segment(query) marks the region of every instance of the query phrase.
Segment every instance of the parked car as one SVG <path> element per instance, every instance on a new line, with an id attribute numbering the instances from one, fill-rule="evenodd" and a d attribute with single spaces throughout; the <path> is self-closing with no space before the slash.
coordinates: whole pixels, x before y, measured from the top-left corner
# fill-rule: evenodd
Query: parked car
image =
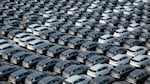
<path id="1" fill-rule="evenodd" d="M 129 31 L 128 31 L 125 29 L 118 29 L 118 31 L 117 29 L 115 33 L 114 31 L 114 36 L 116 37 L 120 37 L 121 36 L 125 37 L 129 35 Z"/>
<path id="2" fill-rule="evenodd" d="M 48 49 L 47 53 L 46 54 L 47 56 L 52 57 L 57 57 L 58 58 L 61 53 L 62 52 L 68 50 L 68 48 L 66 47 L 61 46 L 57 45 L 55 46 L 54 46 Z"/>
<path id="3" fill-rule="evenodd" d="M 126 81 L 128 81 L 130 83 L 141 83 L 139 82 L 143 83 L 144 79 L 145 81 L 146 79 L 149 75 L 149 74 L 150 73 L 145 70 L 141 69 L 137 69 L 133 71 L 127 76 Z"/>
<path id="4" fill-rule="evenodd" d="M 77 31 L 78 32 L 84 29 L 81 27 L 74 26 L 76 27 L 71 27 L 68 31 L 69 34 L 76 36 L 77 35 Z"/>
<path id="5" fill-rule="evenodd" d="M 140 41 L 135 39 L 128 39 L 123 45 L 123 47 L 128 48 L 135 46 L 143 46 L 143 42 Z"/>
<path id="6" fill-rule="evenodd" d="M 14 72 L 10 74 L 8 81 L 10 83 L 16 84 L 24 82 L 26 77 L 33 72 L 23 69 L 21 69 L 19 70 Z"/>
<path id="7" fill-rule="evenodd" d="M 10 31 L 7 35 L 8 38 L 13 39 L 15 35 L 19 34 L 24 32 L 24 31 L 17 29 L 15 30 Z"/>
<path id="8" fill-rule="evenodd" d="M 28 25 L 28 27 L 26 29 L 27 32 L 31 32 L 32 33 L 34 31 L 32 30 L 38 27 L 41 27 L 41 25 L 37 24 L 32 24 Z"/>
<path id="9" fill-rule="evenodd" d="M 125 54 L 118 54 L 110 58 L 109 63 L 110 64 L 114 66 L 123 65 L 129 63 L 131 58 L 132 58 L 132 57 Z"/>
<path id="10" fill-rule="evenodd" d="M 97 64 L 91 67 L 90 68 L 87 72 L 87 76 L 88 75 L 92 77 L 103 76 L 109 73 L 110 73 L 111 69 L 112 71 L 113 66 L 108 64 Z"/>
<path id="11" fill-rule="evenodd" d="M 86 37 L 86 39 L 92 41 L 96 41 L 97 42 L 99 40 L 97 39 L 101 37 L 99 36 L 101 36 L 105 33 L 100 32 L 96 32 L 95 31 L 88 33 L 88 35 Z"/>
<path id="12" fill-rule="evenodd" d="M 18 41 L 22 38 L 24 38 L 32 35 L 28 33 L 20 33 L 16 35 L 13 37 L 13 39 L 14 41 L 18 43 Z"/>
<path id="13" fill-rule="evenodd" d="M 62 36 L 59 40 L 58 38 L 58 44 L 66 46 L 68 45 L 69 41 L 75 38 L 76 38 L 76 37 L 69 35 L 64 35 L 66 36 Z"/>
<path id="14" fill-rule="evenodd" d="M 104 35 L 102 36 L 98 39 L 99 44 L 100 43 L 114 43 L 112 42 L 116 39 L 112 36 L 114 35 Z"/>
<path id="15" fill-rule="evenodd" d="M 130 64 L 130 65 L 140 68 L 144 67 L 150 60 L 150 59 L 149 55 L 139 55 L 131 59 Z"/>
<path id="16" fill-rule="evenodd" d="M 137 29 L 141 29 L 143 27 L 141 25 L 137 23 L 133 23 L 132 25 L 131 23 L 127 29 L 129 31 L 133 31 Z"/>
<path id="17" fill-rule="evenodd" d="M 58 41 L 62 36 L 66 36 L 66 34 L 58 32 L 54 33 L 49 36 L 49 41 L 53 42 L 54 43 L 58 43 Z"/>
<path id="18" fill-rule="evenodd" d="M 149 77 L 145 80 L 144 84 L 148 84 L 150 81 L 150 77 Z"/>
<path id="19" fill-rule="evenodd" d="M 73 65 L 79 65 L 80 63 L 80 62 L 72 60 L 64 60 L 66 61 L 61 61 L 55 64 L 54 68 L 54 72 L 58 74 L 62 74 L 62 73 L 64 70 L 65 69 L 70 66 Z"/>
<path id="20" fill-rule="evenodd" d="M 80 46 L 80 50 L 83 51 L 95 51 L 98 44 L 96 42 L 92 42 L 88 41 L 86 42 Z"/>
<path id="21" fill-rule="evenodd" d="M 87 41 L 79 38 L 75 38 L 75 39 L 70 40 L 68 44 L 68 46 L 69 48 L 80 49 L 80 46 Z"/>
<path id="22" fill-rule="evenodd" d="M 126 78 L 129 74 L 131 72 L 135 70 L 136 68 L 132 66 L 128 65 L 118 65 L 117 67 L 113 68 L 110 75 L 115 78 L 118 79 L 122 79 L 122 80 L 126 79 Z"/>
<path id="23" fill-rule="evenodd" d="M 43 56 L 39 56 L 31 55 L 33 56 L 26 57 L 22 62 L 22 66 L 23 66 L 27 68 L 35 68 L 35 65 L 39 62 L 47 58 Z"/>
<path id="24" fill-rule="evenodd" d="M 139 40 L 142 41 L 146 42 L 146 41 L 150 39 L 150 34 L 148 33 L 143 33 L 139 36 Z"/>
<path id="25" fill-rule="evenodd" d="M 149 50 L 145 47 L 141 46 L 134 46 L 130 48 L 127 50 L 127 55 L 134 57 L 135 56 L 139 55 L 143 55 L 147 53 L 148 51 Z"/>
<path id="26" fill-rule="evenodd" d="M 40 80 L 37 84 L 62 84 L 62 83 L 65 79 L 63 77 L 57 76 L 58 77 L 53 76 L 49 76 L 47 77 L 46 77 Z"/>
<path id="27" fill-rule="evenodd" d="M 72 84 L 88 84 L 88 83 L 92 78 L 90 76 L 84 75 L 74 75 L 66 79 L 65 80 L 63 83 L 64 84 L 69 84 L 67 83 Z"/>
<path id="28" fill-rule="evenodd" d="M 100 64 L 104 63 L 108 63 L 109 61 L 109 57 L 102 55 L 92 55 L 91 57 L 87 58 L 86 62 L 85 60 L 85 65 L 89 67 L 93 66 L 100 63 Z"/>
<path id="29" fill-rule="evenodd" d="M 90 81 L 89 84 L 110 84 L 114 82 L 116 80 L 112 77 L 108 76 L 99 76 L 95 78 Z"/>
<path id="30" fill-rule="evenodd" d="M 75 60 L 76 58 L 77 55 L 78 57 L 79 52 L 75 50 L 69 49 L 65 51 L 60 54 L 59 59 L 64 60 Z"/>
<path id="31" fill-rule="evenodd" d="M 113 84 L 130 84 L 128 82 L 124 81 L 120 81 L 112 83 Z"/>
<path id="32" fill-rule="evenodd" d="M 54 67 L 56 63 L 57 63 L 61 61 L 57 59 L 45 59 L 41 61 L 36 64 L 36 70 L 43 71 L 49 70 L 53 71 L 53 67 Z"/>
<path id="33" fill-rule="evenodd" d="M 41 32 L 40 38 L 41 37 L 43 39 L 48 40 L 51 35 L 51 34 L 56 33 L 56 32 L 57 31 L 48 30 Z"/>
<path id="34" fill-rule="evenodd" d="M 81 38 L 86 38 L 87 35 L 92 32 L 91 30 L 87 29 L 83 29 L 77 32 L 77 36 Z"/>
<path id="35" fill-rule="evenodd" d="M 64 69 L 63 74 L 62 72 L 63 77 L 69 78 L 71 76 L 85 73 L 87 72 L 88 67 L 84 65 L 72 65 Z"/>

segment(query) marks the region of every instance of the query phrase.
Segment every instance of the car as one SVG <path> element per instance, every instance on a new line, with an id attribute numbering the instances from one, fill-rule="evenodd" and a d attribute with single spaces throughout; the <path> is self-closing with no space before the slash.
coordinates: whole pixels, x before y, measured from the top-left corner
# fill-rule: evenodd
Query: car
<path id="1" fill-rule="evenodd" d="M 20 33 L 16 35 L 13 37 L 13 40 L 18 43 L 21 38 L 24 38 L 32 35 L 29 33 Z"/>
<path id="2" fill-rule="evenodd" d="M 108 63 L 109 61 L 109 57 L 102 55 L 92 55 L 91 57 L 87 58 L 86 62 L 85 60 L 85 65 L 89 67 L 91 67 L 95 65 L 100 63 L 100 64 L 104 63 Z"/>
<path id="3" fill-rule="evenodd" d="M 14 10 L 19 11 L 20 7 L 24 6 L 21 4 L 16 4 L 11 8 Z"/>
<path id="4" fill-rule="evenodd" d="M 37 24 L 32 24 L 28 25 L 28 27 L 26 29 L 27 32 L 31 32 L 32 33 L 34 31 L 32 30 L 38 27 L 41 27 L 41 25 Z"/>
<path id="5" fill-rule="evenodd" d="M 87 58 L 94 56 L 92 55 L 101 55 L 99 53 L 92 51 L 87 51 L 83 52 L 80 52 L 78 56 L 77 57 L 77 61 L 81 62 L 82 63 L 86 63 L 84 62 L 88 59 Z"/>
<path id="6" fill-rule="evenodd" d="M 0 55 L 2 55 L 2 53 L 13 48 L 18 48 L 19 46 L 15 44 L 14 45 L 10 44 L 5 44 L 7 45 L 2 45 L 0 48 Z"/>
<path id="7" fill-rule="evenodd" d="M 48 41 L 46 40 L 42 40 L 38 39 L 40 40 L 36 40 L 30 41 L 27 45 L 27 49 L 34 51 L 35 51 L 36 47 L 37 47 L 46 43 L 48 43 Z"/>
<path id="8" fill-rule="evenodd" d="M 19 70 L 14 72 L 10 74 L 8 81 L 9 83 L 18 84 L 19 83 L 24 82 L 25 78 L 30 74 L 33 72 L 23 69 L 21 69 Z"/>
<path id="9" fill-rule="evenodd" d="M 109 76 L 99 76 L 97 77 L 96 77 L 89 82 L 89 84 L 110 84 L 114 82 L 115 80 L 113 77 Z"/>
<path id="10" fill-rule="evenodd" d="M 111 19 L 111 18 L 107 16 L 106 18 L 106 16 L 102 16 L 99 22 L 99 23 L 104 24 L 108 24 L 108 23 Z"/>
<path id="11" fill-rule="evenodd" d="M 39 56 L 31 55 L 33 56 L 26 57 L 22 62 L 22 66 L 28 68 L 35 68 L 35 65 L 39 62 L 47 58 L 43 56 Z"/>
<path id="12" fill-rule="evenodd" d="M 14 45 L 12 44 L 17 44 L 15 42 L 8 39 L 6 39 L 0 38 L 0 46 L 10 44 Z"/>
<path id="13" fill-rule="evenodd" d="M 6 36 L 7 36 L 7 35 L 10 31 L 18 29 L 16 27 L 8 26 L 7 26 L 3 28 L 0 28 L 0 34 Z"/>
<path id="14" fill-rule="evenodd" d="M 36 64 L 36 70 L 43 71 L 49 70 L 53 71 L 53 67 L 54 67 L 56 63 L 57 63 L 61 61 L 57 59 L 45 59 L 41 61 Z"/>
<path id="15" fill-rule="evenodd" d="M 40 37 L 43 39 L 48 40 L 51 35 L 58 32 L 50 30 L 45 30 L 47 31 L 42 31 Z"/>
<path id="16" fill-rule="evenodd" d="M 48 10 L 50 11 L 46 11 L 43 13 L 43 17 L 51 17 L 56 13 L 54 11 Z"/>
<path id="17" fill-rule="evenodd" d="M 129 32 L 125 29 L 118 29 L 118 31 L 117 29 L 115 33 L 114 31 L 114 36 L 116 37 L 120 37 L 121 36 L 125 37 L 129 35 Z"/>
<path id="18" fill-rule="evenodd" d="M 124 64 L 126 65 L 119 65 L 112 69 L 111 73 L 110 74 L 111 76 L 117 79 L 125 80 L 126 78 L 129 74 L 131 72 L 135 70 L 136 70 L 136 68 L 130 65 Z"/>
<path id="19" fill-rule="evenodd" d="M 63 52 L 59 55 L 59 59 L 64 60 L 75 60 L 76 58 L 77 55 L 78 57 L 79 52 L 75 50 L 69 49 Z"/>
<path id="20" fill-rule="evenodd" d="M 96 52 L 100 53 L 105 55 L 106 54 L 106 50 L 107 51 L 111 48 L 115 46 L 109 43 L 106 43 L 102 44 L 104 43 L 100 44 L 102 43 L 98 44 L 97 49 L 96 47 Z"/>
<path id="21" fill-rule="evenodd" d="M 91 31 L 93 32 L 88 33 L 88 35 L 86 37 L 87 40 L 93 41 L 97 42 L 98 40 L 99 37 L 100 39 L 100 35 L 101 36 L 105 33 L 101 32 Z"/>
<path id="22" fill-rule="evenodd" d="M 128 49 L 126 54 L 130 56 L 134 57 L 138 55 L 143 55 L 147 53 L 148 51 L 149 50 L 145 47 L 141 46 L 134 46 Z"/>
<path id="23" fill-rule="evenodd" d="M 121 47 L 115 46 L 111 48 L 106 52 L 106 54 L 107 56 L 112 57 L 118 54 L 125 54 L 127 50 L 128 49 Z"/>
<path id="24" fill-rule="evenodd" d="M 37 21 L 38 19 L 38 15 L 33 13 L 26 13 L 23 17 L 23 19 L 31 21 Z"/>
<path id="25" fill-rule="evenodd" d="M 80 46 L 80 50 L 83 51 L 95 51 L 98 44 L 95 42 L 88 41 L 86 42 Z"/>
<path id="26" fill-rule="evenodd" d="M 48 76 L 40 80 L 37 84 L 61 84 L 64 80 L 64 78 L 59 76 Z"/>
<path id="27" fill-rule="evenodd" d="M 149 61 L 150 59 L 149 55 L 139 55 L 131 59 L 130 64 L 130 65 L 140 68 L 144 67 Z"/>
<path id="28" fill-rule="evenodd" d="M 36 37 L 32 35 L 27 37 L 21 38 L 18 40 L 18 44 L 22 47 L 28 47 L 26 46 L 30 43 L 29 42 L 40 39 Z"/>
<path id="29" fill-rule="evenodd" d="M 27 76 L 25 80 L 25 84 L 36 84 L 42 79 L 46 77 L 51 76 L 51 75 L 44 73 L 40 72 L 36 71 L 38 72 L 34 72 Z"/>
<path id="30" fill-rule="evenodd" d="M 73 27 L 75 26 L 71 24 L 64 24 L 64 26 L 63 24 L 61 28 L 59 28 L 59 31 L 64 33 L 68 33 L 68 32 L 72 26 Z"/>
<path id="31" fill-rule="evenodd" d="M 64 84 L 77 84 L 75 83 L 80 84 L 88 84 L 88 83 L 92 78 L 90 76 L 84 75 L 74 75 L 66 79 L 65 80 L 63 83 Z"/>
<path id="32" fill-rule="evenodd" d="M 102 36 L 98 39 L 99 44 L 100 43 L 113 43 L 113 42 L 115 39 L 113 35 L 106 35 L 106 34 Z"/>
<path id="33" fill-rule="evenodd" d="M 16 71 L 21 69 L 21 68 L 17 66 L 5 65 L 0 67 L 0 71 L 1 75 L 0 73 L 0 78 L 6 78 L 12 73 Z"/>
<path id="34" fill-rule="evenodd" d="M 74 26 L 76 27 L 71 27 L 68 31 L 69 34 L 76 36 L 77 35 L 77 31 L 78 32 L 84 29 L 81 27 Z"/>
<path id="35" fill-rule="evenodd" d="M 64 69 L 63 73 L 62 71 L 62 76 L 66 78 L 69 78 L 71 76 L 81 74 L 86 73 L 88 69 L 88 67 L 84 65 L 72 65 Z"/>
<path id="36" fill-rule="evenodd" d="M 150 32 L 150 25 L 149 24 L 145 26 L 142 30 L 142 31 L 146 33 Z"/>
<path id="37" fill-rule="evenodd" d="M 79 49 L 80 49 L 80 47 L 84 42 L 85 44 L 86 40 L 78 38 L 73 38 L 75 39 L 70 40 L 67 46 L 70 48 Z"/>
<path id="38" fill-rule="evenodd" d="M 109 73 L 110 73 L 111 69 L 112 71 L 113 66 L 109 64 L 97 64 L 91 67 L 90 68 L 87 72 L 87 76 L 88 75 L 92 77 L 103 76 Z"/>
<path id="39" fill-rule="evenodd" d="M 109 63 L 110 64 L 114 66 L 123 65 L 129 63 L 131 59 L 131 56 L 129 56 L 125 54 L 118 54 L 110 58 Z"/>
<path id="40" fill-rule="evenodd" d="M 1 57 L 6 60 L 9 61 L 10 61 L 11 57 L 15 54 L 17 53 L 26 52 L 25 49 L 21 48 L 15 48 L 11 49 L 8 51 L 3 52 Z"/>
<path id="41" fill-rule="evenodd" d="M 80 63 L 80 62 L 73 60 L 64 60 L 66 61 L 61 61 L 55 64 L 54 68 L 54 72 L 58 74 L 62 74 L 62 73 L 64 70 L 65 69 L 70 66 L 73 65 L 79 65 Z"/>
<path id="42" fill-rule="evenodd" d="M 9 10 L 5 10 L 3 13 L 4 16 L 14 16 L 14 15 L 16 11 L 11 9 L 7 9 Z"/>
<path id="43" fill-rule="evenodd" d="M 46 31 L 47 29 L 47 31 L 52 30 L 54 30 L 47 27 L 43 26 L 39 27 L 38 26 L 35 30 L 34 28 L 32 33 L 35 35 L 40 36 L 42 31 Z"/>
<path id="44" fill-rule="evenodd" d="M 112 83 L 113 84 L 130 84 L 128 82 L 124 81 L 120 81 Z"/>
<path id="45" fill-rule="evenodd" d="M 77 32 L 77 36 L 81 38 L 86 38 L 87 35 L 92 32 L 91 30 L 87 29 L 83 29 Z"/>
<path id="46" fill-rule="evenodd" d="M 62 45 L 67 46 L 68 42 L 73 39 L 75 38 L 77 38 L 71 35 L 64 35 L 66 36 L 62 36 L 59 40 L 58 38 L 58 44 Z"/>
<path id="47" fill-rule="evenodd" d="M 126 81 L 130 83 L 141 83 L 139 82 L 143 83 L 144 79 L 145 81 L 146 79 L 149 75 L 149 72 L 145 71 L 147 70 L 141 69 L 137 69 L 133 71 L 127 76 Z"/>
<path id="48" fill-rule="evenodd" d="M 146 42 L 146 41 L 150 39 L 150 34 L 148 33 L 141 33 L 143 34 L 139 36 L 139 40 L 142 41 Z"/>
<path id="49" fill-rule="evenodd" d="M 58 41 L 62 36 L 66 36 L 66 34 L 57 32 L 52 34 L 49 36 L 49 41 L 53 42 L 54 43 L 58 43 Z"/>
<path id="50" fill-rule="evenodd" d="M 135 30 L 128 35 L 130 37 L 128 38 L 139 39 L 139 36 L 142 36 L 140 35 L 144 32 L 139 29 L 137 29 Z"/>
<path id="51" fill-rule="evenodd" d="M 37 47 L 36 49 L 36 53 L 41 54 L 46 54 L 46 53 L 48 50 L 50 48 L 56 45 L 57 44 L 50 43 L 46 43 L 44 44 L 43 44 Z"/>
<path id="52" fill-rule="evenodd" d="M 146 44 L 145 44 L 147 48 L 150 48 L 150 40 L 146 41 Z M 148 53 L 150 56 L 149 52 Z"/>
<path id="53" fill-rule="evenodd" d="M 143 46 L 143 42 L 140 41 L 135 39 L 128 39 L 123 45 L 123 47 L 128 48 L 135 46 Z"/>
<path id="54" fill-rule="evenodd" d="M 46 53 L 47 56 L 52 57 L 57 57 L 58 58 L 61 53 L 62 52 L 68 50 L 68 48 L 63 46 L 55 45 L 57 46 L 54 46 L 48 49 L 48 51 Z"/>
<path id="55" fill-rule="evenodd" d="M 34 24 L 34 22 L 28 21 L 24 21 L 20 23 L 19 27 L 20 29 L 24 29 L 25 30 L 29 25 Z"/>
<path id="56" fill-rule="evenodd" d="M 22 65 L 22 62 L 25 58 L 30 56 L 34 54 L 32 54 L 27 52 L 22 52 L 14 54 L 13 54 L 11 58 L 10 57 L 10 62 L 14 64 L 21 65 Z"/>
<path id="57" fill-rule="evenodd" d="M 17 29 L 15 30 L 10 31 L 7 35 L 8 38 L 13 39 L 15 35 L 19 34 L 24 32 L 24 31 Z"/>
<path id="58" fill-rule="evenodd" d="M 128 37 L 124 37 L 120 36 L 122 37 L 117 37 L 115 41 L 113 43 L 114 45 L 119 46 L 123 46 L 126 41 L 130 39 Z"/>
<path id="59" fill-rule="evenodd" d="M 131 23 L 127 29 L 129 31 L 133 31 L 137 29 L 141 29 L 143 27 L 141 25 L 137 23 L 133 23 L 132 25 Z"/>
<path id="60" fill-rule="evenodd" d="M 53 25 L 52 24 L 58 23 L 61 24 L 58 22 L 63 22 L 61 20 L 53 19 L 48 19 L 45 23 L 44 25 L 49 27 Z"/>

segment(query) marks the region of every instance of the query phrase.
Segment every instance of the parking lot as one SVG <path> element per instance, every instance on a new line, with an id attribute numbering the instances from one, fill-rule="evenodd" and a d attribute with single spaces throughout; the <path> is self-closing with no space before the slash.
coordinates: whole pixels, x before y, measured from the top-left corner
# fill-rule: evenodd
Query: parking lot
<path id="1" fill-rule="evenodd" d="M 0 0 L 0 84 L 150 84 L 150 0 Z"/>

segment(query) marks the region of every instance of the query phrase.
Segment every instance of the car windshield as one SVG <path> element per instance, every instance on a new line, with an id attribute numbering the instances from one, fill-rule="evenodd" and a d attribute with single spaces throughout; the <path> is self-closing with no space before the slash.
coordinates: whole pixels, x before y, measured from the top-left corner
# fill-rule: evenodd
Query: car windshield
<path id="1" fill-rule="evenodd" d="M 91 72 L 97 72 L 94 70 L 90 69 Z"/>

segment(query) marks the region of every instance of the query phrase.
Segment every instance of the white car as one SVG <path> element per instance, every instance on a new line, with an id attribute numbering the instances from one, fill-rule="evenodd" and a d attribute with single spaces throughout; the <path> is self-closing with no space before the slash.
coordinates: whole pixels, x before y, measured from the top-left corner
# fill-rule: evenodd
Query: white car
<path id="1" fill-rule="evenodd" d="M 118 6 L 114 8 L 113 11 L 115 13 L 123 13 L 124 9 L 122 6 Z"/>
<path id="2" fill-rule="evenodd" d="M 36 27 L 38 28 L 34 29 L 32 33 L 35 35 L 40 36 L 41 32 L 49 29 L 49 28 L 45 26 L 40 26 L 42 27 Z"/>
<path id="3" fill-rule="evenodd" d="M 129 63 L 129 62 L 132 57 L 125 54 L 119 54 L 115 56 L 110 59 L 109 64 L 114 65 L 112 66 L 116 66 Z"/>
<path id="4" fill-rule="evenodd" d="M 125 29 L 119 29 L 115 31 L 113 35 L 116 37 L 124 36 L 128 36 L 129 35 L 129 31 Z"/>
<path id="5" fill-rule="evenodd" d="M 14 41 L 18 43 L 21 38 L 27 37 L 31 35 L 32 34 L 26 33 L 20 33 L 16 35 L 15 35 L 13 39 Z"/>
<path id="6" fill-rule="evenodd" d="M 67 12 L 67 14 L 71 14 L 72 15 L 76 14 L 79 9 L 78 7 L 76 7 L 69 9 Z"/>
<path id="7" fill-rule="evenodd" d="M 87 71 L 87 75 L 91 76 L 92 77 L 103 76 L 109 73 L 110 73 L 111 69 L 112 71 L 113 66 L 109 64 L 97 64 L 93 66 Z"/>
<path id="8" fill-rule="evenodd" d="M 102 14 L 103 17 L 108 17 L 113 15 L 113 14 L 112 10 L 105 10 Z"/>
<path id="9" fill-rule="evenodd" d="M 137 29 L 141 29 L 143 27 L 141 25 L 137 23 L 132 23 L 134 24 L 130 24 L 127 29 L 129 31 L 133 31 Z"/>
<path id="10" fill-rule="evenodd" d="M 74 24 L 77 26 L 83 26 L 87 23 L 90 22 L 86 19 L 80 19 Z"/>
<path id="11" fill-rule="evenodd" d="M 10 44 L 16 44 L 14 41 L 3 39 L 0 38 L 0 46 Z"/>
<path id="12" fill-rule="evenodd" d="M 150 60 L 150 56 L 148 55 L 139 55 L 137 56 L 132 59 L 131 58 L 130 65 L 140 68 L 145 66 Z"/>
<path id="13" fill-rule="evenodd" d="M 32 50 L 34 51 L 36 47 L 41 45 L 45 43 L 49 43 L 48 42 L 47 40 L 41 40 L 37 39 L 39 40 L 34 40 L 29 42 L 27 46 L 27 49 Z"/>
<path id="14" fill-rule="evenodd" d="M 62 20 L 52 19 L 48 19 L 45 23 L 44 25 L 50 27 L 52 23 L 58 22 Z"/>
<path id="15" fill-rule="evenodd" d="M 40 27 L 40 25 L 38 24 L 33 24 L 29 25 L 26 29 L 27 32 L 32 32 L 32 30 L 38 27 Z"/>
<path id="16" fill-rule="evenodd" d="M 147 53 L 148 51 L 149 50 L 145 47 L 141 46 L 134 46 L 130 48 L 127 50 L 127 55 L 134 57 L 134 56 L 143 55 Z"/>
<path id="17" fill-rule="evenodd" d="M 107 16 L 108 17 L 104 16 L 106 17 L 103 16 L 100 20 L 99 22 L 103 24 L 107 24 L 111 19 L 111 18 Z"/>
<path id="18" fill-rule="evenodd" d="M 101 36 L 98 40 L 99 43 L 112 43 L 115 39 L 113 35 L 108 35 L 104 34 L 106 35 Z"/>
<path id="19" fill-rule="evenodd" d="M 43 17 L 49 17 L 53 15 L 54 15 L 55 12 L 50 10 L 51 11 L 46 11 L 43 13 Z"/>
<path id="20" fill-rule="evenodd" d="M 88 83 L 92 78 L 90 76 L 84 75 L 74 75 L 66 79 L 65 80 L 63 83 L 64 84 L 88 84 Z"/>

